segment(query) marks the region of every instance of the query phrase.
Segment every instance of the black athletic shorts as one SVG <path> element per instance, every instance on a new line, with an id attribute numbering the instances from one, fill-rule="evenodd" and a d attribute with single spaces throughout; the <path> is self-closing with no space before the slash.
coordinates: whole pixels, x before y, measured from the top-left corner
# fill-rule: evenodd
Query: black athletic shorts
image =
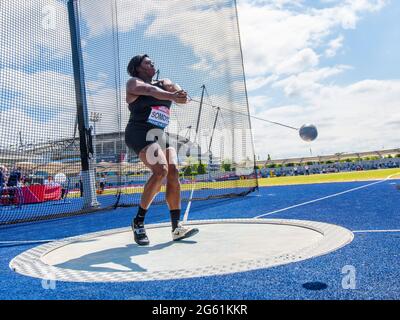
<path id="1" fill-rule="evenodd" d="M 170 147 L 168 143 L 167 135 L 165 133 L 162 129 L 146 126 L 148 125 L 135 124 L 130 122 L 127 126 L 125 132 L 125 142 L 128 148 L 132 150 L 138 155 L 142 149 L 153 143 L 158 143 L 163 150 Z"/>

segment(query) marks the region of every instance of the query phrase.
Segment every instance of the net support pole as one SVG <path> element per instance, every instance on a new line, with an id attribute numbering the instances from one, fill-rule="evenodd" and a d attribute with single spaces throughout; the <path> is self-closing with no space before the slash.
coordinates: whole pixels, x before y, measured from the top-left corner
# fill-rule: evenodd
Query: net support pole
<path id="1" fill-rule="evenodd" d="M 73 65 L 76 101 L 77 107 L 77 117 L 80 142 L 80 150 L 82 171 L 81 176 L 83 187 L 83 195 L 84 201 L 83 208 L 93 208 L 99 206 L 96 195 L 94 163 L 92 139 L 89 118 L 89 114 L 86 95 L 82 53 L 78 10 L 78 0 L 68 0 L 68 11 Z"/>
<path id="2" fill-rule="evenodd" d="M 218 108 L 217 106 L 217 112 L 215 117 L 212 131 L 209 143 L 208 151 L 209 159 L 208 158 L 209 162 L 208 164 L 209 166 L 208 170 L 209 174 L 209 180 L 211 180 L 211 169 L 213 164 L 212 153 L 211 149 L 212 145 L 213 138 L 215 131 L 217 123 L 220 110 L 219 106 Z"/>
<path id="3" fill-rule="evenodd" d="M 201 115 L 203 104 L 205 89 L 205 85 L 203 84 L 201 88 L 202 88 L 201 98 L 200 102 L 198 115 L 196 127 L 195 136 L 194 142 L 197 142 L 196 141 L 198 137 L 198 133 L 201 116 Z M 198 144 L 199 148 L 198 149 L 198 158 L 200 165 L 201 163 L 201 152 L 199 142 Z"/>
<path id="4" fill-rule="evenodd" d="M 219 106 L 217 109 L 217 111 L 214 121 L 212 133 L 210 139 L 208 151 L 211 152 L 212 142 L 216 127 L 219 114 L 220 110 Z"/>
<path id="5" fill-rule="evenodd" d="M 245 73 L 244 66 L 243 53 L 241 40 L 239 22 L 239 17 L 237 7 L 237 0 L 234 0 L 234 6 L 235 10 L 236 22 L 238 36 L 240 52 L 241 61 L 241 65 L 243 73 L 243 80 L 245 92 L 247 108 L 249 128 L 251 133 L 250 135 L 252 143 L 253 153 L 253 163 L 255 175 L 256 185 L 255 190 L 259 190 L 258 171 L 256 158 L 255 151 L 255 146 L 251 123 L 250 114 L 250 110 L 248 100 L 248 93 L 247 89 Z"/>

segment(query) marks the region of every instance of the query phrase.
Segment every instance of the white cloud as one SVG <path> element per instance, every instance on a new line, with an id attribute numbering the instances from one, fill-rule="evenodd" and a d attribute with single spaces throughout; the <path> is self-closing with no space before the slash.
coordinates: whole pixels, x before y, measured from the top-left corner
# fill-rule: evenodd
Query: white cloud
<path id="1" fill-rule="evenodd" d="M 319 138 L 311 144 L 303 142 L 296 131 L 273 125 L 253 119 L 252 124 L 255 137 L 256 152 L 265 158 L 269 152 L 274 158 L 310 155 L 310 146 L 314 153 L 327 154 L 343 151 L 381 149 L 383 142 L 388 147 L 397 145 L 394 133 L 394 126 L 399 123 L 400 113 L 398 104 L 399 98 L 399 81 L 368 80 L 346 85 L 337 85 L 335 77 L 353 68 L 349 65 L 321 65 L 320 56 L 332 58 L 339 52 L 345 40 L 343 30 L 356 28 L 359 20 L 365 17 L 366 13 L 377 12 L 390 2 L 381 0 L 325 1 L 326 7 L 319 9 L 308 6 L 306 1 L 299 1 L 294 4 L 286 1 L 263 1 L 241 0 L 239 4 L 239 10 L 245 67 L 250 94 L 254 90 L 255 97 L 249 96 L 252 115 L 297 127 L 310 122 L 316 124 L 320 132 Z M 269 94 L 260 94 L 260 87 Z M 288 98 L 277 103 L 282 96 Z"/>
<path id="2" fill-rule="evenodd" d="M 111 0 L 101 1 L 87 0 L 82 2 L 82 15 L 89 29 L 89 39 L 117 30 L 121 32 L 126 32 L 134 30 L 142 24 L 146 24 L 145 36 L 151 38 L 158 38 L 172 36 L 179 40 L 183 45 L 192 49 L 194 54 L 199 60 L 191 61 L 193 70 L 208 71 L 211 77 L 219 76 L 227 70 L 231 61 L 241 61 L 237 31 L 235 7 L 225 5 L 230 3 L 225 0 L 183 1 L 178 2 L 160 1 L 119 0 L 117 8 L 113 7 Z M 230 74 L 239 74 L 242 70 L 231 69 Z M 113 13 L 117 9 L 118 18 L 113 19 Z M 92 10 L 93 6 L 96 6 L 96 10 Z"/>
<path id="3" fill-rule="evenodd" d="M 193 69 L 197 69 L 209 70 L 209 76 L 217 76 L 227 72 L 228 69 L 230 75 L 242 73 L 241 68 L 236 71 L 232 67 L 232 62 L 241 62 L 237 29 L 235 22 L 236 17 L 235 12 L 231 7 L 225 7 L 219 8 L 214 1 L 209 1 L 210 7 L 206 9 L 202 7 L 196 6 L 189 8 L 180 8 L 178 6 L 172 10 L 168 7 L 158 11 L 158 14 L 146 31 L 146 35 L 156 37 L 171 35 L 179 39 L 182 44 L 191 48 L 195 56 L 199 58 L 199 62 L 193 65 Z M 208 0 L 203 3 L 207 4 Z M 168 15 L 168 19 L 164 18 Z"/>
<path id="4" fill-rule="evenodd" d="M 270 103 L 270 98 L 264 95 L 253 95 L 249 96 L 249 102 L 251 114 L 255 114 L 256 113 L 261 109 L 266 109 L 271 106 L 268 105 L 269 101 Z"/>
<path id="5" fill-rule="evenodd" d="M 257 90 L 261 88 L 271 84 L 279 78 L 277 75 L 273 75 L 269 77 L 253 77 L 247 80 L 246 82 L 246 86 L 248 90 L 248 91 L 252 91 Z"/>
<path id="6" fill-rule="evenodd" d="M 345 4 L 350 6 L 354 11 L 358 11 L 367 10 L 372 12 L 381 10 L 382 8 L 390 2 L 390 0 L 345 0 Z"/>
<path id="7" fill-rule="evenodd" d="M 289 58 L 288 60 L 284 61 L 277 65 L 276 70 L 278 74 L 290 74 L 297 73 L 310 68 L 317 66 L 319 62 L 319 58 L 315 51 L 310 48 L 306 48 L 301 50 Z"/>
<path id="8" fill-rule="evenodd" d="M 121 32 L 126 32 L 134 29 L 139 25 L 147 20 L 150 16 L 155 15 L 161 6 L 165 6 L 168 1 L 164 1 L 157 4 L 156 2 L 152 1 L 124 0 L 118 0 L 118 8 L 115 8 L 113 0 L 104 0 L 100 1 L 96 0 L 85 0 L 80 1 L 80 5 L 82 16 L 89 29 L 89 38 L 96 37 L 108 33 L 118 26 L 118 30 Z M 115 18 L 116 12 L 118 16 L 116 20 Z"/>
<path id="9" fill-rule="evenodd" d="M 23 143 L 35 143 L 47 141 L 52 141 L 56 139 L 67 138 L 71 138 L 73 135 L 75 120 L 75 114 L 65 113 L 60 113 L 53 117 L 43 121 L 43 119 L 39 120 L 34 118 L 25 110 L 16 106 L 11 109 L 0 112 L 0 127 L 1 137 L 0 145 L 4 147 L 8 147 L 11 145 L 19 145 L 19 131 L 21 134 Z"/>
<path id="10" fill-rule="evenodd" d="M 332 154 L 339 152 L 347 152 L 375 150 L 380 150 L 383 146 L 387 148 L 398 147 L 397 129 L 400 122 L 400 80 L 385 81 L 371 80 L 365 80 L 346 86 L 326 86 L 310 95 L 304 104 L 277 107 L 253 113 L 257 116 L 298 127 L 305 123 L 314 123 L 319 131 L 319 138 L 311 143 L 306 143 L 299 138 L 296 131 L 279 127 L 275 125 L 266 125 L 262 122 L 257 120 L 252 121 L 256 142 L 256 152 L 265 156 L 269 153 L 275 158 L 280 158 L 309 155 L 309 148 L 312 148 L 313 155 Z"/>
<path id="11" fill-rule="evenodd" d="M 246 74 L 251 77 L 259 77 L 263 75 L 278 74 L 290 71 L 297 72 L 297 67 L 292 70 L 281 67 L 291 63 L 298 67 L 303 58 L 313 68 L 318 62 L 317 55 L 313 52 L 326 42 L 329 35 L 333 35 L 341 28 L 345 29 L 354 28 L 361 15 L 366 12 L 374 12 L 381 9 L 388 1 L 345 1 L 328 8 L 320 9 L 315 9 L 304 6 L 286 6 L 286 2 L 263 1 L 264 5 L 252 5 L 252 1 L 241 0 L 238 5 L 239 19 L 241 31 Z M 336 43 L 330 44 L 337 49 L 339 38 Z"/>
<path id="12" fill-rule="evenodd" d="M 320 82 L 330 77 L 337 75 L 350 68 L 349 66 L 342 66 L 341 65 L 334 67 L 328 67 L 312 70 L 288 77 L 282 80 L 280 80 L 271 85 L 274 87 L 282 88 L 286 96 L 301 96 L 306 97 L 323 87 L 323 86 Z"/>
<path id="13" fill-rule="evenodd" d="M 62 58 L 70 54 L 70 44 L 68 19 L 66 6 L 60 2 L 55 0 L 40 0 L 36 1 L 14 0 L 0 7 L 0 14 L 2 18 L 0 21 L 0 33 L 2 37 L 0 49 L 0 55 L 2 59 L 0 63 L 4 66 L 28 66 L 39 59 L 42 64 L 48 63 L 56 58 Z M 49 13 L 53 14 L 54 25 L 45 28 L 44 22 Z M 51 11 L 46 10 L 50 7 L 55 9 Z"/>
<path id="14" fill-rule="evenodd" d="M 0 125 L 2 132 L 0 144 L 7 145 L 18 143 L 18 131 L 23 133 L 24 140 L 31 143 L 50 139 L 72 138 L 76 116 L 76 105 L 73 76 L 49 71 L 29 73 L 7 68 L 0 70 L 0 86 L 3 94 L 0 98 Z M 117 102 L 117 95 L 115 88 L 109 87 L 104 83 L 104 75 L 100 74 L 99 80 L 87 82 L 87 99 L 89 112 L 94 111 L 102 113 L 102 120 L 97 127 L 97 133 L 113 132 L 124 129 L 128 119 L 128 111 L 124 100 L 125 92 L 124 87 L 119 90 L 119 101 Z M 119 107 L 118 102 L 122 104 Z"/>
<path id="15" fill-rule="evenodd" d="M 334 57 L 337 53 L 338 50 L 342 47 L 344 39 L 343 35 L 341 35 L 336 38 L 332 40 L 328 43 L 328 47 L 325 51 L 325 56 L 329 58 L 330 58 Z"/>
<path id="16" fill-rule="evenodd" d="M 33 73 L 29 73 L 8 68 L 7 69 L 0 69 L 1 83 L 2 88 L 13 92 L 14 95 L 10 104 L 14 105 L 18 105 L 23 109 L 28 109 L 34 105 L 39 104 L 46 109 L 52 110 L 59 104 L 65 105 L 65 108 L 71 107 L 74 101 L 74 82 L 72 76 L 51 71 L 45 71 Z M 4 99 L 3 95 L 0 99 Z M 62 110 L 58 110 L 58 112 L 62 112 Z M 4 102 L 2 106 L 6 105 Z"/>
<path id="17" fill-rule="evenodd" d="M 271 7 L 278 8 L 280 9 L 286 6 L 301 7 L 304 1 L 305 0 L 246 0 L 245 2 L 255 6 L 265 6 L 267 5 Z"/>
<path id="18" fill-rule="evenodd" d="M 27 73 L 9 68 L 0 70 L 0 87 L 4 93 L 0 98 L 0 126 L 2 129 L 2 144 L 10 144 L 14 143 L 19 131 L 23 132 L 24 137 L 29 141 L 47 139 L 58 139 L 72 136 L 71 124 L 75 124 L 76 106 L 74 91 L 74 84 L 72 76 L 49 71 L 33 73 Z"/>
<path id="19" fill-rule="evenodd" d="M 280 66 L 284 65 L 290 61 L 299 61 L 301 57 L 300 52 L 309 56 L 313 49 L 310 45 L 318 44 L 320 38 L 328 34 L 333 21 L 314 14 L 301 14 L 285 10 L 272 9 L 269 7 L 254 7 L 244 3 L 239 5 L 239 17 L 241 25 L 241 30 L 246 74 L 251 77 L 266 74 L 280 74 Z M 311 61 L 315 63 L 315 56 Z M 283 69 L 284 72 L 288 71 Z"/>

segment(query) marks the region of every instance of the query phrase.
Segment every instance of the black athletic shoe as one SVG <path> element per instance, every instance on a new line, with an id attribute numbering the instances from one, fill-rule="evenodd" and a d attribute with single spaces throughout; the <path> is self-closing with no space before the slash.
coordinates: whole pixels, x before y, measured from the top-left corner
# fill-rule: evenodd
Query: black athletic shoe
<path id="1" fill-rule="evenodd" d="M 143 224 L 135 224 L 133 221 L 132 223 L 132 228 L 134 235 L 134 239 L 137 244 L 142 246 L 147 245 L 149 245 L 149 240 L 146 234 L 146 231 Z"/>

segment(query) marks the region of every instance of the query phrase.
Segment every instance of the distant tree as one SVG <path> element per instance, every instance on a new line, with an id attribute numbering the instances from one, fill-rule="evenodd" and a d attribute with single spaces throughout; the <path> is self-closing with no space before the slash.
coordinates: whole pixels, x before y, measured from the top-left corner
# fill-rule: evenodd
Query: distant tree
<path id="1" fill-rule="evenodd" d="M 206 168 L 204 164 L 200 163 L 197 167 L 197 173 L 200 174 L 206 174 Z"/>
<path id="2" fill-rule="evenodd" d="M 224 171 L 228 172 L 231 171 L 231 164 L 229 163 L 223 163 L 222 168 L 223 166 Z"/>
<path id="3" fill-rule="evenodd" d="M 222 167 L 225 172 L 227 172 L 232 171 L 232 167 L 231 162 L 229 159 L 225 159 L 222 163 Z"/>
<path id="4" fill-rule="evenodd" d="M 189 176 L 192 175 L 192 170 L 191 166 L 187 166 L 184 170 L 184 172 L 185 176 Z"/>

